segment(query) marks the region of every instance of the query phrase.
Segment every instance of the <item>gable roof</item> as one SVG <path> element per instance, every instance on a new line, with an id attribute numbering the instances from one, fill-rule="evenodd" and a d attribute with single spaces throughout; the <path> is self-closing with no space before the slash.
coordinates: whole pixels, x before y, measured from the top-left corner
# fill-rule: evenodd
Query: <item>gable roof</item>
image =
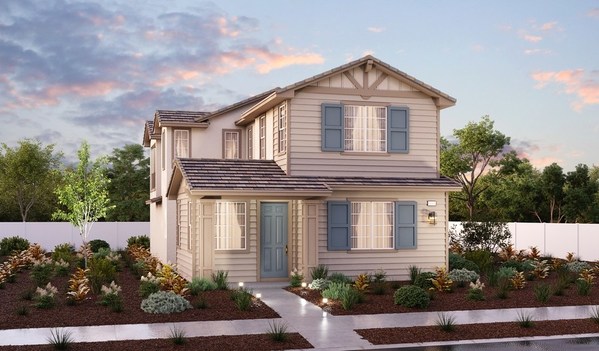
<path id="1" fill-rule="evenodd" d="M 188 159 L 177 159 L 167 192 L 169 199 L 175 199 L 183 180 L 191 192 L 200 193 L 204 195 L 223 195 L 232 194 L 253 196 L 257 194 L 291 196 L 328 196 L 335 190 L 360 188 L 364 189 L 399 188 L 428 188 L 443 189 L 449 191 L 462 189 L 458 183 L 446 177 L 434 178 L 352 177 L 287 176 L 275 161 L 270 160 Z"/>
<path id="2" fill-rule="evenodd" d="M 170 110 L 156 110 L 155 115 L 160 123 L 176 122 L 187 123 L 193 123 L 209 114 L 209 112 L 190 111 Z"/>
<path id="3" fill-rule="evenodd" d="M 154 131 L 154 122 L 152 121 L 146 121 L 144 127 L 144 132 L 142 144 L 146 147 L 150 147 L 150 140 L 154 138 L 155 138 Z"/>

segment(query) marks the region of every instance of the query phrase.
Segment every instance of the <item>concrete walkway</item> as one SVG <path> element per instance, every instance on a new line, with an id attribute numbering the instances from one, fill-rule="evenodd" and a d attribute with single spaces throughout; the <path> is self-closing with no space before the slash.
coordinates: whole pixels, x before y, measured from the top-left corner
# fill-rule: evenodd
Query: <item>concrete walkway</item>
<path id="1" fill-rule="evenodd" d="M 246 285 L 256 293 L 262 293 L 262 300 L 280 315 L 282 319 L 274 319 L 278 323 L 286 323 L 290 332 L 297 332 L 304 336 L 316 349 L 339 350 L 374 349 L 420 346 L 425 344 L 411 345 L 396 345 L 374 346 L 355 333 L 353 329 L 434 325 L 438 317 L 438 312 L 429 312 L 348 316 L 334 316 L 324 313 L 322 309 L 293 294 L 281 289 L 282 284 L 270 284 L 257 283 Z M 75 342 L 84 342 L 141 339 L 168 338 L 172 328 L 176 327 L 185 331 L 187 337 L 223 335 L 257 334 L 266 332 L 273 320 L 255 320 L 214 321 L 140 324 L 78 327 L 67 327 L 62 329 L 70 331 Z M 515 321 L 519 313 L 529 314 L 536 320 L 569 319 L 588 318 L 593 307 L 585 306 L 573 307 L 556 307 L 445 312 L 454 316 L 457 324 L 499 322 Z M 0 345 L 47 344 L 51 328 L 0 330 Z M 433 346 L 441 343 L 426 343 Z"/>

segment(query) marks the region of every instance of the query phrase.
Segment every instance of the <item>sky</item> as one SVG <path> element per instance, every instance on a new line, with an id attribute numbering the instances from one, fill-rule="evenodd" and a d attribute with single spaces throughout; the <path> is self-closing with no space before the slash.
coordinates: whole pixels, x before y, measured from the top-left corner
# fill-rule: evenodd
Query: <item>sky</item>
<path id="1" fill-rule="evenodd" d="M 497 1 L 289 0 L 158 1 L 150 0 L 95 1 L 45 0 L 0 0 L 0 141 L 14 147 L 21 138 L 37 139 L 45 145 L 53 142 L 71 160 L 82 141 L 87 139 L 95 155 L 108 154 L 115 148 L 142 141 L 144 122 L 152 119 L 156 109 L 211 111 L 273 88 L 286 86 L 369 54 L 458 99 L 456 105 L 441 112 L 441 134 L 449 138 L 453 131 L 488 114 L 495 123 L 495 128 L 511 138 L 511 147 L 540 169 L 554 162 L 571 172 L 578 163 L 599 166 L 599 1 L 501 0 Z"/>

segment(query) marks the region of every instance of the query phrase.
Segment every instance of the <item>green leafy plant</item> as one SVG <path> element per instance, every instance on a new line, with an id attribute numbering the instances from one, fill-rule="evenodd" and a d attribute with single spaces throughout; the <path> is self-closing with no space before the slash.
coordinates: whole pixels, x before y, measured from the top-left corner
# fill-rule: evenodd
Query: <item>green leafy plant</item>
<path id="1" fill-rule="evenodd" d="M 75 250 L 72 244 L 68 243 L 64 243 L 62 244 L 56 245 L 52 254 L 52 258 L 55 262 L 58 261 L 62 260 L 68 263 L 70 263 L 73 259 L 73 255 Z"/>
<path id="2" fill-rule="evenodd" d="M 502 247 L 508 246 L 511 238 L 511 234 L 507 226 L 507 224 L 499 222 L 462 222 L 462 232 L 461 230 L 462 245 L 465 251 L 471 251 L 480 250 L 484 251 L 495 252 Z"/>
<path id="3" fill-rule="evenodd" d="M 70 268 L 70 266 L 69 262 L 65 261 L 62 258 L 57 261 L 54 261 L 55 269 L 56 274 L 59 276 L 67 276 L 69 272 Z"/>
<path id="4" fill-rule="evenodd" d="M 550 286 L 546 284 L 539 284 L 533 288 L 534 294 L 538 302 L 545 303 L 550 299 L 552 292 Z"/>
<path id="5" fill-rule="evenodd" d="M 342 282 L 330 282 L 327 287 L 327 288 L 322 291 L 322 297 L 334 300 L 339 300 L 342 292 L 351 289 L 351 287 L 349 284 Z"/>
<path id="6" fill-rule="evenodd" d="M 29 310 L 28 310 L 27 306 L 23 305 L 20 305 L 16 310 L 16 314 L 20 316 L 27 316 L 29 314 Z"/>
<path id="7" fill-rule="evenodd" d="M 311 274 L 312 280 L 323 279 L 327 279 L 329 270 L 327 266 L 322 264 L 319 264 L 318 266 L 312 269 Z"/>
<path id="8" fill-rule="evenodd" d="M 89 270 L 88 277 L 92 291 L 95 293 L 99 293 L 102 285 L 107 284 L 116 279 L 116 269 L 114 265 L 109 260 L 102 258 L 94 258 L 89 261 Z"/>
<path id="9" fill-rule="evenodd" d="M 325 290 L 328 286 L 330 282 L 326 279 L 322 278 L 320 278 L 313 280 L 308 286 L 308 287 L 313 290 Z"/>
<path id="10" fill-rule="evenodd" d="M 293 287 L 300 287 L 304 279 L 304 277 L 301 271 L 296 268 L 294 268 L 291 273 L 290 276 L 290 286 Z"/>
<path id="11" fill-rule="evenodd" d="M 382 283 L 386 282 L 387 274 L 384 270 L 380 269 L 373 274 L 372 278 L 372 282 L 375 283 Z"/>
<path id="12" fill-rule="evenodd" d="M 476 282 L 472 282 L 470 283 L 467 298 L 470 300 L 478 301 L 482 301 L 485 300 L 485 295 L 484 297 L 483 288 L 485 287 L 484 283 L 481 282 L 478 278 Z"/>
<path id="13" fill-rule="evenodd" d="M 150 248 L 150 238 L 146 235 L 140 235 L 138 236 L 131 236 L 131 237 L 127 239 L 127 248 L 128 248 L 134 245 L 140 246 L 144 248 L 149 250 Z"/>
<path id="14" fill-rule="evenodd" d="M 530 328 L 534 326 L 534 320 L 532 316 L 532 315 L 521 312 L 518 312 L 517 319 L 518 325 L 523 328 Z"/>
<path id="15" fill-rule="evenodd" d="M 578 274 L 582 272 L 583 270 L 587 270 L 591 269 L 591 265 L 589 263 L 582 261 L 571 261 L 573 262 L 569 262 L 565 265 L 568 271 Z"/>
<path id="16" fill-rule="evenodd" d="M 451 332 L 455 330 L 455 317 L 451 315 L 443 313 L 438 313 L 437 318 L 436 325 L 440 327 L 441 330 L 447 332 Z"/>
<path id="17" fill-rule="evenodd" d="M 428 290 L 433 287 L 432 279 L 436 278 L 436 274 L 432 272 L 422 272 L 416 277 L 414 285 L 415 285 L 425 290 Z"/>
<path id="18" fill-rule="evenodd" d="M 103 285 L 101 288 L 101 297 L 102 295 L 101 303 L 102 305 L 110 307 L 113 312 L 122 312 L 123 308 L 123 303 L 122 298 L 120 293 L 122 288 L 112 281 L 109 286 Z"/>
<path id="19" fill-rule="evenodd" d="M 156 292 L 160 291 L 160 283 L 158 278 L 151 273 L 147 273 L 147 275 L 140 278 L 139 295 L 143 298 L 147 298 L 152 294 Z"/>
<path id="20" fill-rule="evenodd" d="M 173 326 L 170 330 L 169 335 L 169 339 L 176 345 L 182 345 L 186 343 L 187 342 L 185 330 L 176 326 Z"/>
<path id="21" fill-rule="evenodd" d="M 51 279 L 54 275 L 54 271 L 55 267 L 51 260 L 45 258 L 42 260 L 34 260 L 31 269 L 30 275 L 36 286 L 41 286 L 45 285 L 50 282 Z"/>
<path id="22" fill-rule="evenodd" d="M 345 274 L 339 272 L 335 272 L 331 274 L 328 279 L 331 283 L 334 282 L 349 284 L 352 284 L 352 279 L 345 275 Z"/>
<path id="23" fill-rule="evenodd" d="M 457 269 L 462 269 L 464 268 L 478 273 L 480 270 L 478 266 L 473 262 L 463 257 L 462 255 L 454 253 L 449 253 L 449 268 L 450 270 Z"/>
<path id="24" fill-rule="evenodd" d="M 503 276 L 499 278 L 498 279 L 496 297 L 501 298 L 499 299 L 504 299 L 508 298 L 509 292 L 512 286 L 510 279 L 504 276 Z"/>
<path id="25" fill-rule="evenodd" d="M 282 322 L 278 322 L 273 320 L 274 321 L 267 323 L 269 324 L 269 328 L 266 332 L 266 333 L 270 338 L 272 340 L 278 342 L 284 342 L 288 339 L 288 335 L 287 331 L 288 327 L 286 323 Z"/>
<path id="26" fill-rule="evenodd" d="M 455 269 L 449 272 L 448 277 L 453 281 L 457 283 L 459 287 L 463 287 L 470 283 L 475 281 L 480 278 L 479 274 L 473 271 L 464 268 L 462 269 Z"/>
<path id="27" fill-rule="evenodd" d="M 193 277 L 191 281 L 191 282 L 188 283 L 188 288 L 191 295 L 196 296 L 200 294 L 201 292 L 206 291 L 216 290 L 217 288 L 217 284 L 210 280 L 206 278 Z"/>
<path id="28" fill-rule="evenodd" d="M 446 267 L 437 267 L 435 271 L 435 278 L 431 279 L 433 285 L 433 289 L 439 292 L 451 292 L 452 290 L 453 281 L 450 278 L 445 268 Z"/>
<path id="29" fill-rule="evenodd" d="M 34 305 L 38 308 L 45 309 L 53 307 L 55 304 L 55 296 L 58 292 L 57 288 L 48 283 L 44 288 L 38 287 L 36 290 L 36 295 L 33 300 L 37 303 Z"/>
<path id="30" fill-rule="evenodd" d="M 430 302 L 430 298 L 427 292 L 423 289 L 417 286 L 413 285 L 407 285 L 401 287 L 395 291 L 394 296 L 394 303 L 405 307 L 409 307 L 426 308 Z"/>
<path id="31" fill-rule="evenodd" d="M 252 291 L 249 289 L 242 288 L 231 291 L 231 297 L 234 303 L 239 310 L 244 311 L 249 310 L 252 305 Z"/>
<path id="32" fill-rule="evenodd" d="M 166 314 L 182 312 L 188 309 L 192 308 L 190 302 L 183 297 L 171 291 L 160 291 L 150 295 L 141 302 L 141 308 L 145 313 L 162 314 Z"/>
<path id="33" fill-rule="evenodd" d="M 595 307 L 591 309 L 591 313 L 590 318 L 592 321 L 599 325 L 599 306 L 595 306 Z"/>
<path id="34" fill-rule="evenodd" d="M 408 268 L 410 280 L 410 284 L 413 285 L 415 285 L 416 280 L 418 277 L 422 272 L 421 268 L 418 267 L 414 265 L 410 265 Z"/>
<path id="35" fill-rule="evenodd" d="M 0 240 L 0 256 L 7 256 L 15 252 L 20 252 L 28 249 L 30 245 L 28 240 L 19 236 L 12 236 L 10 237 L 6 237 Z"/>
<path id="36" fill-rule="evenodd" d="M 350 310 L 358 303 L 363 300 L 362 299 L 361 292 L 354 288 L 349 287 L 351 288 L 344 290 L 343 289 L 340 293 L 339 299 L 342 307 L 344 310 Z"/>
<path id="37" fill-rule="evenodd" d="M 54 349 L 59 350 L 67 350 L 73 342 L 72 332 L 62 329 L 54 328 L 50 330 L 50 336 L 47 340 L 50 345 L 54 347 Z"/>
<path id="38" fill-rule="evenodd" d="M 492 253 L 488 251 L 482 250 L 475 250 L 473 251 L 468 251 L 464 253 L 464 258 L 468 261 L 473 262 L 479 269 L 479 271 L 473 270 L 478 273 L 487 271 L 493 267 L 494 263 L 494 257 Z M 472 269 L 466 267 L 462 267 L 467 269 L 472 270 Z"/>
<path id="39" fill-rule="evenodd" d="M 359 291 L 366 291 L 368 290 L 371 283 L 371 279 L 369 275 L 365 273 L 360 275 L 359 274 L 354 283 L 354 287 Z"/>
<path id="40" fill-rule="evenodd" d="M 91 249 L 93 253 L 98 253 L 100 249 L 106 249 L 109 251 L 110 251 L 110 247 L 109 243 L 104 240 L 100 239 L 96 239 L 89 241 L 90 249 Z"/>
<path id="41" fill-rule="evenodd" d="M 219 270 L 211 275 L 212 281 L 216 283 L 218 291 L 219 290 L 227 290 L 228 288 L 228 271 L 220 270 Z"/>
<path id="42" fill-rule="evenodd" d="M 588 296 L 590 293 L 592 286 L 592 284 L 587 281 L 580 279 L 576 281 L 576 284 L 578 295 L 583 296 Z"/>

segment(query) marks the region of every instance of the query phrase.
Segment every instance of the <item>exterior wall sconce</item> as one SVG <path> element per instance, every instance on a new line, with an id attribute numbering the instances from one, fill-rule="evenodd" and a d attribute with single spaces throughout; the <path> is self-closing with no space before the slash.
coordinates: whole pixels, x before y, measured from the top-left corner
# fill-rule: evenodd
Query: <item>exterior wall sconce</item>
<path id="1" fill-rule="evenodd" d="M 436 213 L 434 211 L 430 211 L 427 218 L 429 224 L 436 224 Z"/>

